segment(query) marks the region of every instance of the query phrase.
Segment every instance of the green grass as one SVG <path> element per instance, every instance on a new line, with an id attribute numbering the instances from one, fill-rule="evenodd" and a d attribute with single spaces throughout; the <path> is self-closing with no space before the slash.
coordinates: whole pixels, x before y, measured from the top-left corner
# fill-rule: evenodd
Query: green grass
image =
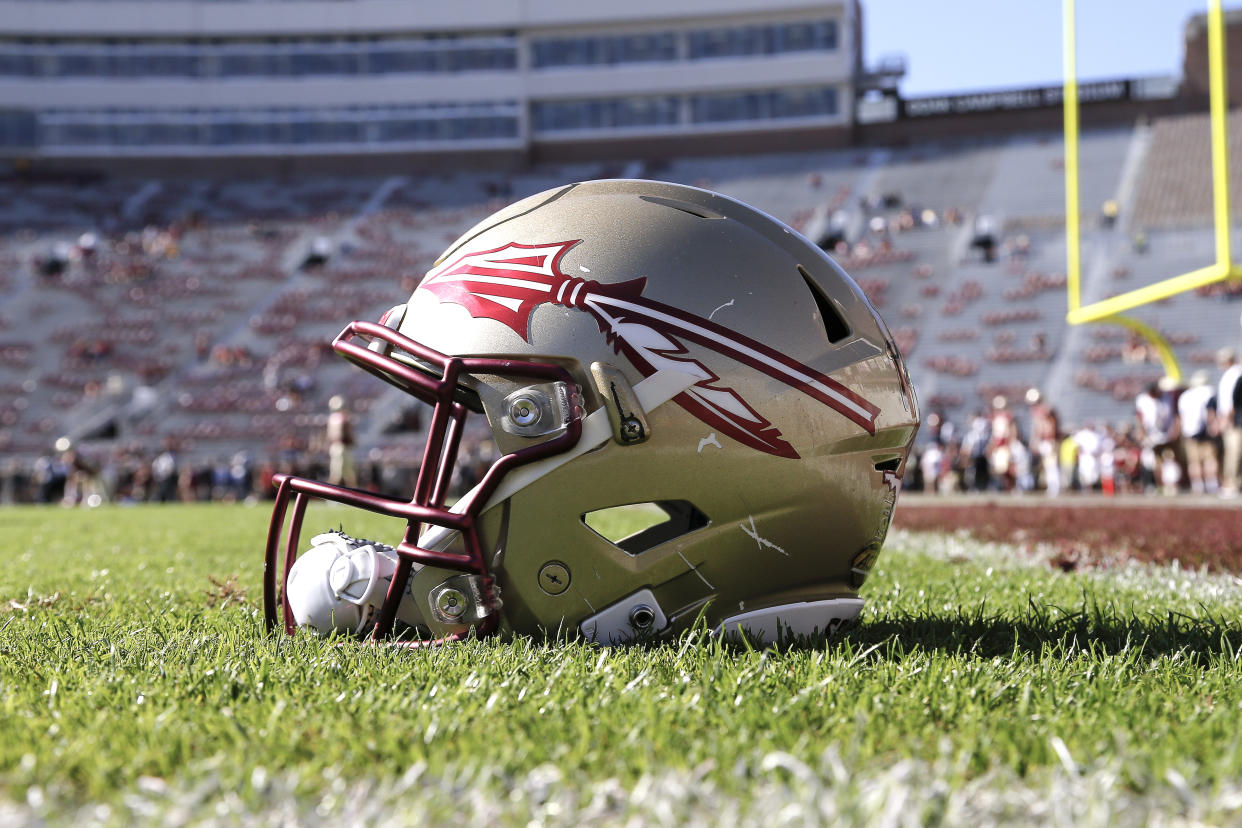
<path id="1" fill-rule="evenodd" d="M 947 536 L 895 533 L 867 587 L 863 622 L 847 635 L 812 648 L 783 652 L 731 649 L 697 631 L 667 645 L 608 650 L 576 643 L 474 641 L 437 650 L 411 652 L 264 635 L 260 628 L 260 575 L 266 508 L 180 506 L 80 511 L 23 508 L 0 511 L 6 550 L 0 573 L 0 823 L 326 823 L 585 824 L 611 823 L 708 824 L 807 822 L 970 824 L 1030 820 L 1106 824 L 1177 820 L 1225 822 L 1242 820 L 1242 587 L 1234 577 L 1138 566 L 1064 574 L 1007 548 Z"/>

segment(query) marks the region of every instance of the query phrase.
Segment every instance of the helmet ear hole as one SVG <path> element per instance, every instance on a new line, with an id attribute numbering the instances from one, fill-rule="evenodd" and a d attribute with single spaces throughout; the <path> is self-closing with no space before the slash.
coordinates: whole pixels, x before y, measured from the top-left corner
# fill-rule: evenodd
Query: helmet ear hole
<path id="1" fill-rule="evenodd" d="M 636 555 L 710 525 L 709 517 L 691 503 L 684 500 L 668 500 L 624 505 L 597 510 L 583 514 L 580 518 L 586 526 L 630 555 Z"/>

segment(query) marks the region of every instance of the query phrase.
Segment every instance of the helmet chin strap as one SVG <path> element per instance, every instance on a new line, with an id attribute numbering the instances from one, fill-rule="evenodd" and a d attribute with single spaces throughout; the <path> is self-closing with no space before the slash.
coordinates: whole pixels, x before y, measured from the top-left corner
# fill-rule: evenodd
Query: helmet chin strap
<path id="1" fill-rule="evenodd" d="M 508 474 L 496 488 L 480 513 L 484 513 L 562 465 L 597 448 L 614 437 L 607 406 L 602 406 L 583 419 L 580 439 L 573 449 L 518 468 Z M 664 368 L 636 384 L 633 389 L 643 410 L 648 412 L 667 402 L 695 384 L 700 378 L 673 368 Z M 438 526 L 430 526 L 419 536 L 418 546 L 435 551 L 442 551 L 456 534 L 456 530 Z M 477 485 L 456 502 L 449 511 L 460 513 L 471 504 L 478 493 Z"/>

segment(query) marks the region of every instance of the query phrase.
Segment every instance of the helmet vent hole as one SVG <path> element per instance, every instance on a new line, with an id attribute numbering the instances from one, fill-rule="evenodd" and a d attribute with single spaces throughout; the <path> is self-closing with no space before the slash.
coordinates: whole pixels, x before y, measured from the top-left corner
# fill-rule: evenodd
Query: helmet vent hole
<path id="1" fill-rule="evenodd" d="M 896 472 L 900 466 L 901 460 L 900 455 L 892 458 L 875 462 L 874 467 L 876 471 L 882 471 Z"/>
<path id="2" fill-rule="evenodd" d="M 811 293 L 817 307 L 820 320 L 824 328 L 829 343 L 837 343 L 847 338 L 850 334 L 850 329 L 843 316 L 832 301 L 804 268 L 798 264 L 798 270 Z"/>
<path id="3" fill-rule="evenodd" d="M 694 505 L 685 500 L 671 500 L 615 506 L 586 513 L 581 516 L 584 525 L 630 555 L 637 555 L 709 525 L 710 519 Z"/>
<path id="4" fill-rule="evenodd" d="M 641 200 L 671 208 L 704 219 L 723 219 L 724 216 L 702 205 L 657 196 L 641 195 Z"/>

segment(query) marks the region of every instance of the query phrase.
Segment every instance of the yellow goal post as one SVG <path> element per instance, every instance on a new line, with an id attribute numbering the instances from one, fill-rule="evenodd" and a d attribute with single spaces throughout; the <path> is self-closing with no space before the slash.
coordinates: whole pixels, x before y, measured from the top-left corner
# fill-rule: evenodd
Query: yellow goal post
<path id="1" fill-rule="evenodd" d="M 1228 185 L 1227 108 L 1224 26 L 1221 0 L 1208 0 L 1208 61 L 1210 92 L 1210 123 L 1215 243 L 1216 260 L 1213 264 L 1086 305 L 1082 305 L 1078 150 L 1079 132 L 1078 114 L 1079 110 L 1075 52 L 1075 0 L 1063 0 L 1063 47 L 1064 69 L 1063 119 L 1064 123 L 1068 323 L 1074 325 L 1098 322 L 1125 326 L 1150 341 L 1160 355 L 1166 374 L 1175 379 L 1181 379 L 1181 371 L 1174 350 L 1158 330 L 1136 319 L 1121 315 L 1126 311 L 1213 283 L 1242 276 L 1242 268 L 1232 260 L 1230 237 L 1230 211 Z"/>

